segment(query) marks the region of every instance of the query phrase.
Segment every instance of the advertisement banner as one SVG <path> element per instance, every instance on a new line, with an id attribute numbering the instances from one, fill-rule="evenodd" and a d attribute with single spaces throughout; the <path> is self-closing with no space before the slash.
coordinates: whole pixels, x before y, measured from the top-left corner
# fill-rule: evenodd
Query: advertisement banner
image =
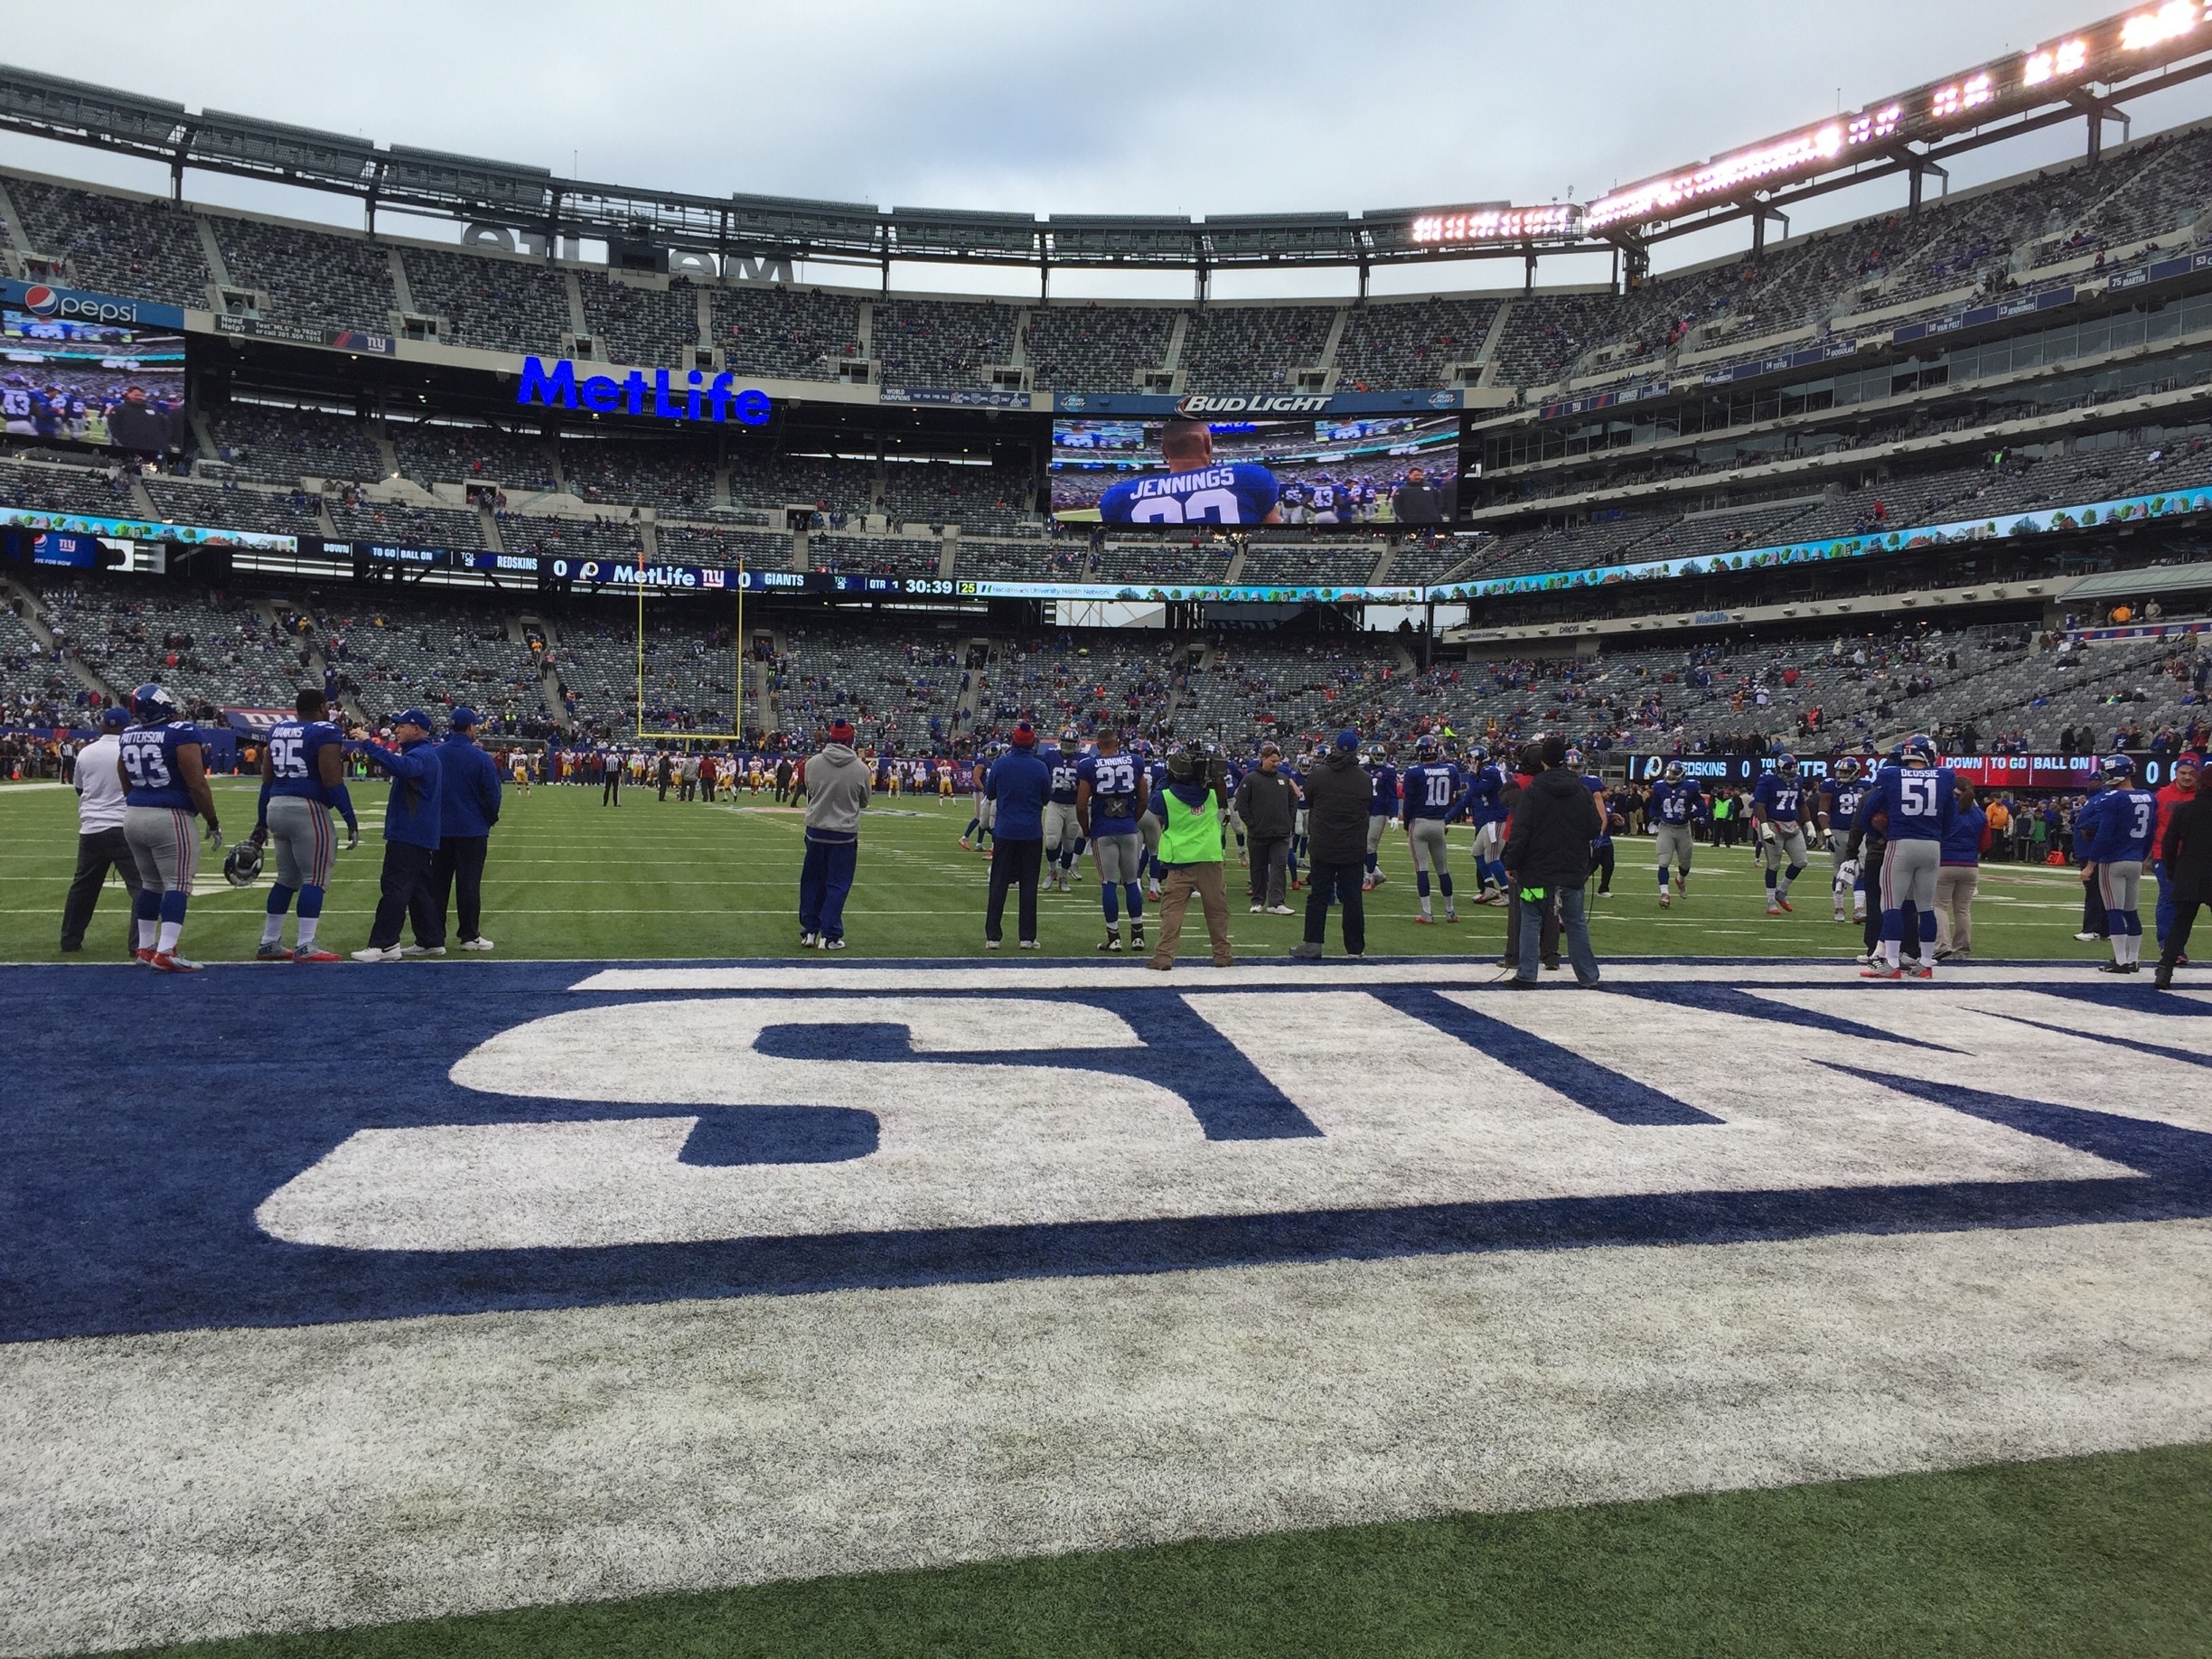
<path id="1" fill-rule="evenodd" d="M 2132 523 L 2200 511 L 2212 505 L 2212 492 L 2198 489 L 2132 496 L 2092 503 L 2032 511 L 1995 519 L 1965 520 L 1760 548 L 1707 557 L 1637 562 L 1574 570 L 1509 576 L 1442 586 L 1427 590 L 1430 602 L 1451 602 L 1512 593 L 1551 591 L 1684 576 L 1714 575 L 1794 564 L 1830 561 L 1960 542 L 1992 540 Z"/>
<path id="2" fill-rule="evenodd" d="M 2009 755 L 1942 756 L 1940 764 L 1979 789 L 2087 792 L 2095 787 L 2105 755 Z M 1660 780 L 1669 765 L 1679 764 L 1686 776 L 1709 787 L 1748 785 L 1774 764 L 1771 756 L 1628 755 L 1623 757 L 1629 781 L 1641 783 Z M 2143 753 L 2132 755 L 2137 778 L 2148 787 L 2158 788 L 2171 781 L 2172 756 Z M 1828 757 L 1799 751 L 1799 775 L 1815 781 L 1827 777 L 1831 768 Z M 1596 762 L 1603 771 L 1607 757 L 1599 755 Z M 1876 763 L 1870 757 L 1861 757 L 1870 769 Z M 1818 739 L 1806 739 L 1808 748 Z"/>
<path id="3" fill-rule="evenodd" d="M 223 333 L 342 350 L 355 354 L 396 355 L 396 341 L 390 334 L 354 329 L 296 325 L 269 319 L 239 317 L 226 314 L 215 316 L 216 329 Z"/>
<path id="4" fill-rule="evenodd" d="M 52 513 L 30 509 L 0 507 L 0 526 L 140 542 L 174 542 L 188 547 L 241 548 L 290 553 L 298 551 L 298 538 L 287 535 L 173 524 L 157 520 L 131 520 Z"/>
<path id="5" fill-rule="evenodd" d="M 886 403 L 1013 409 L 1028 409 L 1031 406 L 1031 393 L 1017 390 L 967 389 L 884 386 L 880 391 L 880 399 Z"/>
<path id="6" fill-rule="evenodd" d="M 1464 407 L 1463 394 L 1457 389 L 1432 389 L 1294 393 L 1275 389 L 1227 394 L 1063 393 L 1054 397 L 1053 407 L 1057 413 L 1094 417 L 1110 416 L 1229 419 L 1398 413 L 1409 410 L 1457 411 Z"/>
<path id="7" fill-rule="evenodd" d="M 35 318 L 145 328 L 181 330 L 185 326 L 184 312 L 177 306 L 53 286 L 44 283 L 0 279 L 0 305 L 25 312 Z"/>

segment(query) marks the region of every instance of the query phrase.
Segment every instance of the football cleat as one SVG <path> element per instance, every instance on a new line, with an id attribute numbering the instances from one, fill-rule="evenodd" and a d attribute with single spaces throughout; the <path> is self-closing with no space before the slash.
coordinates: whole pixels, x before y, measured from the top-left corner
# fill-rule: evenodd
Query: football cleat
<path id="1" fill-rule="evenodd" d="M 1448 910 L 1443 919 L 1446 923 L 1457 923 L 1460 919 L 1456 909 Z M 1286 910 L 1285 914 L 1289 914 Z"/>
<path id="2" fill-rule="evenodd" d="M 324 963 L 336 962 L 342 960 L 338 954 L 325 951 L 314 946 L 306 946 L 295 950 L 292 954 L 292 959 L 295 962 L 308 963 Z"/>
<path id="3" fill-rule="evenodd" d="M 1904 970 L 1907 977 L 1917 979 L 1931 980 L 1936 976 L 1933 964 L 1922 962 Z"/>
<path id="4" fill-rule="evenodd" d="M 1781 906 L 1776 903 L 1770 902 L 1766 910 L 1766 914 L 1770 917 L 1777 916 L 1782 914 Z"/>
<path id="5" fill-rule="evenodd" d="M 1782 912 L 1794 914 L 1794 908 L 1786 899 L 1777 898 L 1776 904 Z"/>
<path id="6" fill-rule="evenodd" d="M 1120 952 L 1123 948 L 1122 942 L 1118 933 L 1109 932 L 1098 947 L 1099 951 Z"/>
<path id="7" fill-rule="evenodd" d="M 260 944 L 257 951 L 256 960 L 265 961 L 291 961 L 294 952 L 276 942 Z"/>
<path id="8" fill-rule="evenodd" d="M 155 954 L 155 949 L 148 947 L 142 947 L 135 950 L 133 955 L 138 962 L 150 965 Z"/>
<path id="9" fill-rule="evenodd" d="M 1387 877 L 1384 873 L 1378 871 L 1373 877 L 1373 887 L 1379 888 L 1385 885 Z"/>
<path id="10" fill-rule="evenodd" d="M 1414 924 L 1426 926 L 1435 924 L 1431 916 L 1422 914 L 1411 918 Z"/>
<path id="11" fill-rule="evenodd" d="M 799 942 L 801 948 L 814 948 L 819 944 L 820 939 L 818 935 L 811 932 L 801 932 Z"/>
<path id="12" fill-rule="evenodd" d="M 1904 977 L 1902 968 L 1890 968 L 1885 963 L 1877 962 L 1862 969 L 1860 977 L 1866 979 L 1899 980 Z"/>
<path id="13" fill-rule="evenodd" d="M 189 960 L 173 951 L 155 951 L 150 964 L 158 971 L 176 973 L 190 973 L 201 971 L 202 965 Z"/>
<path id="14" fill-rule="evenodd" d="M 1672 901 L 1671 896 L 1664 892 L 1659 895 L 1659 904 L 1662 908 L 1671 908 Z"/>

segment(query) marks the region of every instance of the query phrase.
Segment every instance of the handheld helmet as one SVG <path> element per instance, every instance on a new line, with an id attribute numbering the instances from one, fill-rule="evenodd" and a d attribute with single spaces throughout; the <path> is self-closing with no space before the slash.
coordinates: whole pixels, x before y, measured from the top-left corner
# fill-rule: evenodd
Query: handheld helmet
<path id="1" fill-rule="evenodd" d="M 1796 756 L 1792 753 L 1785 751 L 1776 755 L 1774 764 L 1776 773 L 1786 778 L 1794 778 L 1797 774 L 1799 764 Z"/>
<path id="2" fill-rule="evenodd" d="M 1934 739 L 1924 734 L 1915 734 L 1900 746 L 1899 756 L 1902 765 L 1917 767 L 1931 767 L 1936 764 L 1937 750 Z"/>
<path id="3" fill-rule="evenodd" d="M 2124 755 L 2115 754 L 2106 758 L 2102 764 L 2101 775 L 2108 783 L 2123 783 L 2133 779 L 2135 770 L 2133 761 Z"/>
<path id="4" fill-rule="evenodd" d="M 133 716 L 143 724 L 164 723 L 179 717 L 179 708 L 172 694 L 158 683 L 147 682 L 137 687 L 131 694 L 130 704 Z"/>
<path id="5" fill-rule="evenodd" d="M 262 848 L 254 841 L 247 839 L 236 842 L 229 849 L 222 867 L 225 879 L 234 887 L 243 888 L 251 886 L 260 875 L 263 864 Z"/>
<path id="6" fill-rule="evenodd" d="M 1837 782 L 1846 783 L 1858 780 L 1861 772 L 1861 763 L 1854 757 L 1847 755 L 1839 758 L 1833 768 L 1833 776 Z"/>
<path id="7" fill-rule="evenodd" d="M 1679 761 L 1669 761 L 1665 765 L 1663 775 L 1665 782 L 1671 784 L 1681 783 L 1685 775 L 1683 767 Z"/>

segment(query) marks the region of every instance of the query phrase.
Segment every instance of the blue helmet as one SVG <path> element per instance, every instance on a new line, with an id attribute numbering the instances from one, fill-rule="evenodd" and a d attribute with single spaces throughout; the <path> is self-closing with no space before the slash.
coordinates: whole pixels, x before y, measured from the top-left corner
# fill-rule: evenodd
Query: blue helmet
<path id="1" fill-rule="evenodd" d="M 1415 752 L 1417 759 L 1426 762 L 1435 760 L 1440 754 L 1440 742 L 1434 734 L 1422 734 L 1416 742 Z"/>
<path id="2" fill-rule="evenodd" d="M 1478 768 L 1488 764 L 1490 757 L 1486 745 L 1476 742 L 1467 747 L 1466 757 L 1470 765 Z"/>
<path id="3" fill-rule="evenodd" d="M 1679 760 L 1670 760 L 1664 766 L 1663 776 L 1664 781 L 1670 783 L 1676 783 L 1682 782 L 1685 774 L 1683 766 Z"/>
<path id="4" fill-rule="evenodd" d="M 1906 766 L 1928 767 L 1935 765 L 1937 755 L 1936 745 L 1933 738 L 1926 734 L 1915 734 L 1899 747 L 1899 762 Z"/>
<path id="5" fill-rule="evenodd" d="M 1584 756 L 1579 747 L 1570 745 L 1566 750 L 1564 758 L 1566 764 L 1579 772 L 1584 764 Z"/>
<path id="6" fill-rule="evenodd" d="M 1785 777 L 1795 777 L 1797 773 L 1799 763 L 1794 753 L 1784 751 L 1774 756 L 1774 767 L 1776 772 Z"/>
<path id="7" fill-rule="evenodd" d="M 2132 759 L 2125 755 L 2114 754 L 2102 763 L 2101 774 L 2105 781 L 2116 783 L 2132 780 L 2135 769 Z"/>
<path id="8" fill-rule="evenodd" d="M 1847 755 L 1838 758 L 1833 769 L 1833 774 L 1836 780 L 1842 783 L 1851 783 L 1860 776 L 1861 769 L 1860 762 L 1853 756 Z"/>
<path id="9" fill-rule="evenodd" d="M 130 705 L 134 717 L 143 724 L 164 723 L 178 718 L 180 711 L 174 698 L 163 686 L 154 682 L 146 682 L 137 687 L 131 695 Z"/>

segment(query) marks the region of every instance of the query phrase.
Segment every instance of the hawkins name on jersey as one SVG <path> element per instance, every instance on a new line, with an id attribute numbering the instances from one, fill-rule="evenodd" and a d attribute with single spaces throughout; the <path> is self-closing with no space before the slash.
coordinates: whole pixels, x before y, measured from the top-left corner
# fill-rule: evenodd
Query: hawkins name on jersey
<path id="1" fill-rule="evenodd" d="M 1100 499 L 1101 518 L 1105 522 L 1255 524 L 1266 521 L 1279 499 L 1279 487 L 1270 470 L 1256 464 L 1241 463 L 1126 480 L 1109 488 Z"/>

